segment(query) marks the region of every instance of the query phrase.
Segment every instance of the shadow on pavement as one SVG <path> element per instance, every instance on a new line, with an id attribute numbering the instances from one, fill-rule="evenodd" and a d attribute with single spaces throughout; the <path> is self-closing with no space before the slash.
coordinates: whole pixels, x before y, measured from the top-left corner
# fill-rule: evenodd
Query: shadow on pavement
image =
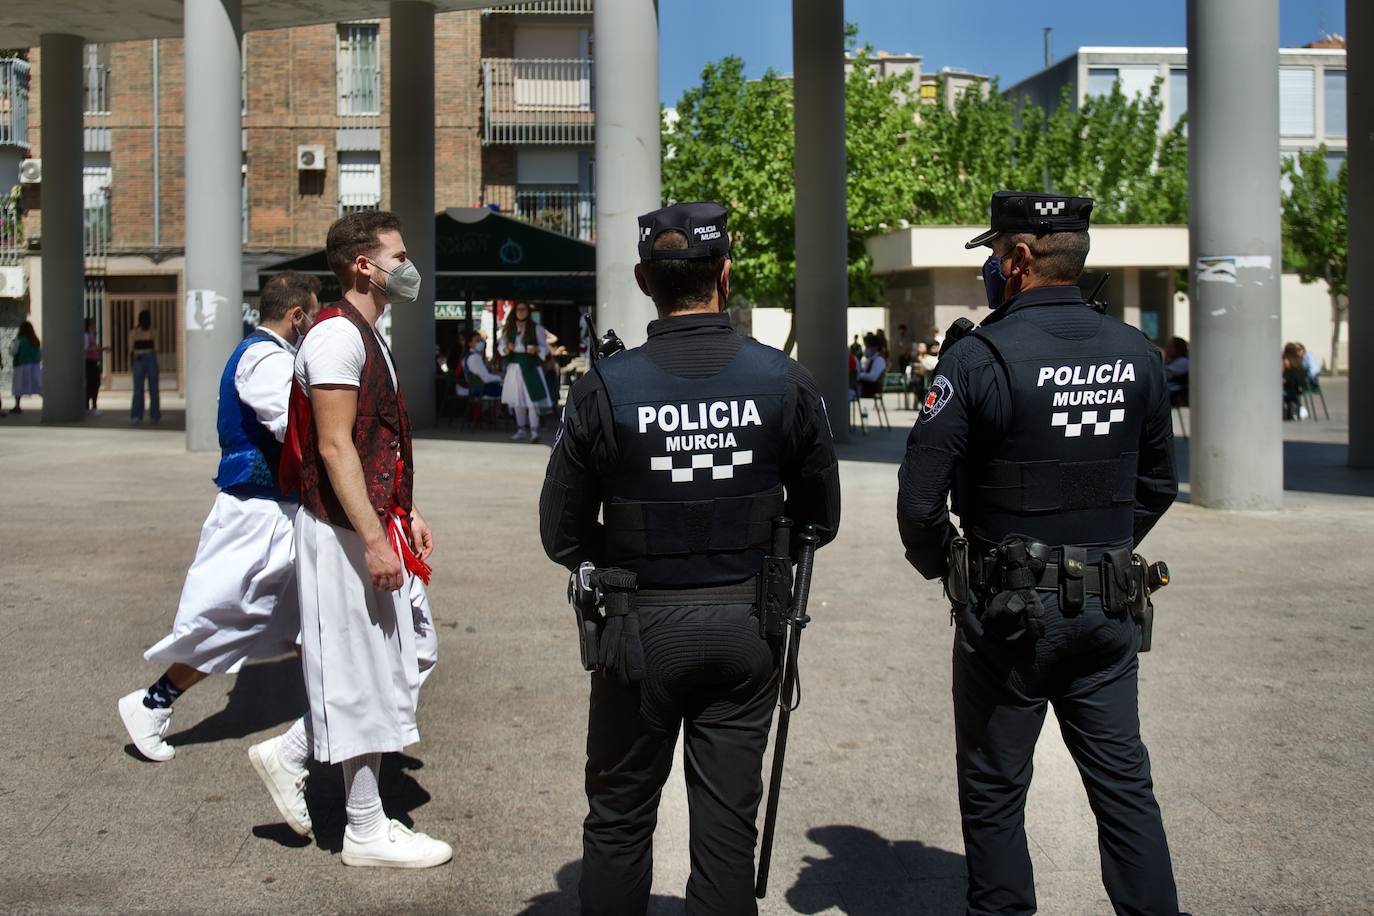
<path id="1" fill-rule="evenodd" d="M 235 677 L 225 707 L 187 729 L 167 737 L 166 741 L 174 746 L 188 745 L 241 738 L 293 721 L 306 710 L 306 700 L 300 662 L 294 655 L 274 661 L 245 665 Z"/>
<path id="2" fill-rule="evenodd" d="M 830 853 L 827 858 L 804 857 L 805 865 L 784 897 L 791 908 L 798 913 L 819 913 L 832 907 L 851 916 L 894 916 L 898 914 L 963 914 L 966 873 L 964 856 L 912 840 L 890 840 L 869 829 L 851 825 L 830 825 L 808 829 L 807 838 Z"/>
<path id="3" fill-rule="evenodd" d="M 1284 490 L 1350 496 L 1374 497 L 1374 469 L 1361 469 L 1348 466 L 1348 445 L 1342 442 L 1283 441 Z M 1180 483 L 1191 483 L 1190 470 L 1190 441 L 1177 436 L 1175 440 L 1175 458 Z M 1180 501 L 1189 501 L 1181 496 Z"/>
<path id="4" fill-rule="evenodd" d="M 341 852 L 346 821 L 345 798 L 342 771 L 340 765 L 324 765 L 311 761 L 305 790 L 306 802 L 311 815 L 314 842 L 322 849 L 335 853 Z M 410 773 L 424 768 L 423 760 L 403 753 L 389 753 L 382 756 L 380 788 L 386 816 L 414 828 L 412 813 L 433 798 Z M 252 836 L 288 847 L 297 848 L 309 845 L 312 839 L 299 837 L 282 822 L 253 826 Z"/>
<path id="5" fill-rule="evenodd" d="M 547 892 L 530 899 L 526 908 L 520 911 L 519 916 L 573 916 L 580 911 L 578 889 L 581 866 L 580 859 L 563 865 L 555 875 L 557 890 Z M 651 895 L 647 912 L 651 916 L 674 916 L 685 912 L 685 899 L 663 895 Z"/>

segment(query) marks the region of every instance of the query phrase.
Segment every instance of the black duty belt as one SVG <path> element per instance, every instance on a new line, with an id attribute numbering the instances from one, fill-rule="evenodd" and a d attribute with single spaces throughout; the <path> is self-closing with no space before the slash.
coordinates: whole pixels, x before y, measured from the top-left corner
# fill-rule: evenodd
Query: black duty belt
<path id="1" fill-rule="evenodd" d="M 740 582 L 726 585 L 675 589 L 653 588 L 641 588 L 632 595 L 635 606 L 698 606 L 728 604 L 755 604 L 757 599 L 757 576 Z"/>
<path id="2" fill-rule="evenodd" d="M 1083 583 L 1086 594 L 1099 596 L 1104 593 L 1102 582 L 1102 564 L 1092 564 L 1084 567 Z M 1043 572 L 1037 580 L 1037 590 L 1057 591 L 1061 581 L 1060 573 L 1061 567 L 1059 563 L 1047 563 Z"/>

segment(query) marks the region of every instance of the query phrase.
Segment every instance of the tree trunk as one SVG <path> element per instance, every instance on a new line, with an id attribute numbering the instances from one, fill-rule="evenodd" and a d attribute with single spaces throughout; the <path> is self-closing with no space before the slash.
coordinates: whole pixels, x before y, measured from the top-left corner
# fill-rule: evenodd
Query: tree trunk
<path id="1" fill-rule="evenodd" d="M 782 351 L 786 355 L 790 356 L 792 350 L 796 343 L 796 338 L 795 309 L 788 312 L 791 319 L 789 324 L 789 328 Z"/>

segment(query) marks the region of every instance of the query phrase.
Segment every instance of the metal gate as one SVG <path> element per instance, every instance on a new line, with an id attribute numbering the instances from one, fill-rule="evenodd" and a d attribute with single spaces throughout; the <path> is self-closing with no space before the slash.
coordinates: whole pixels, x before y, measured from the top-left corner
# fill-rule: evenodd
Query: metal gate
<path id="1" fill-rule="evenodd" d="M 160 388 L 180 387 L 178 355 L 177 299 L 175 295 L 130 295 L 110 294 L 107 301 L 104 341 L 110 348 L 108 370 L 109 376 L 119 376 L 128 379 L 131 373 L 130 333 L 141 311 L 149 310 L 155 335 L 160 377 Z"/>

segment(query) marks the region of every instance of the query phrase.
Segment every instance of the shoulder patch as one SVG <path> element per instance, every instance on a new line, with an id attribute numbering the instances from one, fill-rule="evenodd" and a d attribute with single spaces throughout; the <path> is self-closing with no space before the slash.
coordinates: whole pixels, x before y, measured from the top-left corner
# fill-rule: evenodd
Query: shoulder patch
<path id="1" fill-rule="evenodd" d="M 937 375 L 932 382 L 931 387 L 923 403 L 921 419 L 925 421 L 933 420 L 953 396 L 953 385 L 945 375 Z"/>

